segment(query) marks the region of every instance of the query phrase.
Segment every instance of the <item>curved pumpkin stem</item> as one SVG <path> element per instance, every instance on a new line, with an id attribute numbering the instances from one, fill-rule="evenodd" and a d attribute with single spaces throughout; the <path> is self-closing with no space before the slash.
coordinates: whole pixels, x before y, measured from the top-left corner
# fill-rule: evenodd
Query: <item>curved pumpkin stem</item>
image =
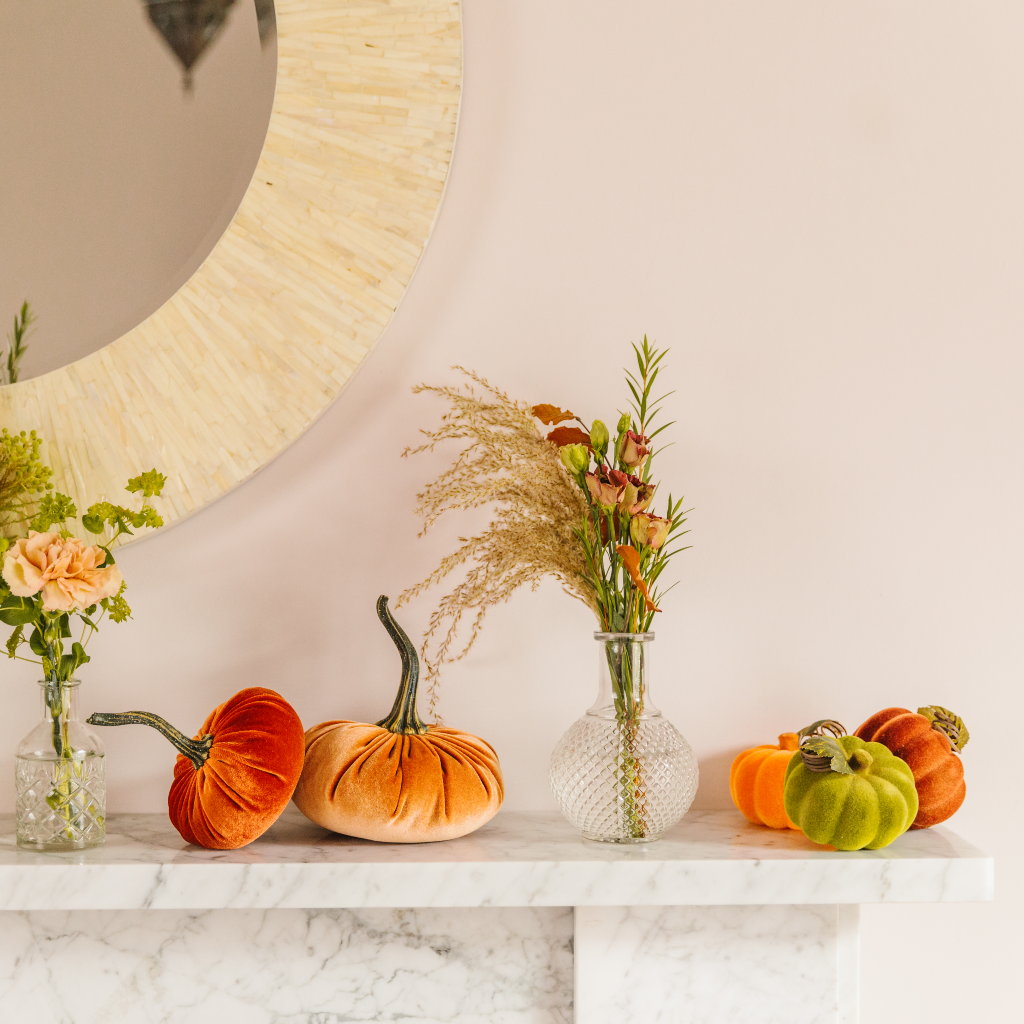
<path id="1" fill-rule="evenodd" d="M 377 614 L 400 652 L 402 666 L 402 675 L 399 690 L 392 709 L 388 716 L 375 724 L 394 733 L 423 735 L 428 732 L 428 728 L 419 717 L 416 706 L 419 671 L 419 661 L 414 647 L 407 635 L 394 619 L 388 607 L 388 597 L 382 594 L 377 600 Z"/>
<path id="2" fill-rule="evenodd" d="M 805 738 L 799 749 L 803 763 L 811 772 L 824 773 L 831 771 L 843 774 L 855 774 L 845 751 L 836 739 L 829 736 L 812 735 Z M 855 767 L 863 767 L 859 764 L 855 763 Z"/>
<path id="3" fill-rule="evenodd" d="M 918 713 L 927 718 L 932 724 L 933 729 L 945 735 L 950 741 L 954 750 L 959 754 L 969 739 L 969 733 L 966 726 L 961 718 L 953 712 L 940 706 L 926 706 L 918 709 Z"/>
<path id="4" fill-rule="evenodd" d="M 800 730 L 797 736 L 801 743 L 809 737 L 813 737 L 830 735 L 837 739 L 848 734 L 845 728 L 841 723 L 834 720 L 819 720 Z"/>
<path id="5" fill-rule="evenodd" d="M 117 726 L 131 724 L 143 724 L 154 728 L 167 738 L 178 751 L 190 760 L 197 771 L 201 769 L 208 758 L 214 739 L 213 734 L 207 734 L 199 740 L 190 739 L 158 715 L 146 712 L 128 712 L 124 713 L 95 713 L 87 719 L 87 724 L 98 726 Z"/>

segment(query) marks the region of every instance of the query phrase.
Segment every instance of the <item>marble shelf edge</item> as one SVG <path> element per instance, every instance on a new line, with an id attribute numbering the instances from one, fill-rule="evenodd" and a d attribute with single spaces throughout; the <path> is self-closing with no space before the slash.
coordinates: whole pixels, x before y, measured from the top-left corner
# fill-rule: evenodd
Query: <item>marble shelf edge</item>
<path id="1" fill-rule="evenodd" d="M 331 836 L 290 812 L 264 839 L 241 851 L 215 852 L 184 846 L 162 815 L 112 815 L 110 844 L 98 850 L 58 856 L 19 852 L 13 845 L 10 816 L 0 816 L 0 910 L 151 910 L 638 906 L 710 906 L 983 901 L 994 896 L 994 861 L 946 829 L 908 834 L 886 851 L 838 854 L 808 848 L 802 837 L 768 833 L 723 811 L 696 813 L 661 843 L 635 849 L 584 843 L 556 815 L 504 813 L 478 834 L 451 843 L 410 847 L 367 844 Z"/>

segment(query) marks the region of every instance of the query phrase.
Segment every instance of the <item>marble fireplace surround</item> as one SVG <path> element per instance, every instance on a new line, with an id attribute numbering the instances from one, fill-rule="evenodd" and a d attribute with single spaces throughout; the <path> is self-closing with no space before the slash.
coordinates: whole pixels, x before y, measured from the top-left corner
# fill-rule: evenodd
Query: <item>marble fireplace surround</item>
<path id="1" fill-rule="evenodd" d="M 444 844 L 380 845 L 329 834 L 290 809 L 263 839 L 237 852 L 206 851 L 184 844 L 163 815 L 111 815 L 106 847 L 78 854 L 44 855 L 16 850 L 12 815 L 0 817 L 0 1020 L 31 1019 L 37 1024 L 234 1024 L 339 1024 L 350 1021 L 455 1022 L 459 1024 L 770 1024 L 854 1024 L 858 1019 L 858 907 L 860 903 L 973 901 L 993 898 L 993 861 L 944 827 L 907 833 L 884 851 L 839 853 L 817 849 L 800 835 L 751 826 L 734 811 L 692 812 L 660 843 L 625 848 L 586 843 L 556 814 L 503 813 L 476 834 Z"/>

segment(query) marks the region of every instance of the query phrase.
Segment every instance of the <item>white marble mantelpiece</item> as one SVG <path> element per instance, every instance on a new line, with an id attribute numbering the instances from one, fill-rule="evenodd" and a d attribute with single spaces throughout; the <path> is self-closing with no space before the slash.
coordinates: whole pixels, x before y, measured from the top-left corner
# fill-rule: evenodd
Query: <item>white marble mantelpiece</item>
<path id="1" fill-rule="evenodd" d="M 414 1024 L 858 1024 L 858 904 L 872 902 L 950 902 L 993 898 L 993 861 L 945 828 L 907 833 L 882 852 L 839 853 L 815 847 L 799 834 L 751 826 L 736 811 L 692 812 L 659 843 L 629 847 L 587 843 L 557 815 L 504 813 L 473 835 L 446 843 L 398 846 L 371 843 L 327 833 L 290 810 L 262 839 L 238 852 L 205 851 L 184 843 L 163 815 L 112 815 L 105 847 L 72 855 L 37 854 L 16 849 L 11 816 L 0 816 L 0 1020 L 32 1019 L 34 1024 L 337 1024 L 355 1021 L 397 1021 Z"/>
<path id="2" fill-rule="evenodd" d="M 977 901 L 993 898 L 993 860 L 943 827 L 906 833 L 884 850 L 841 853 L 815 846 L 798 833 L 751 826 L 735 811 L 690 812 L 664 839 L 652 844 L 625 846 L 587 842 L 557 814 L 503 813 L 472 835 L 445 843 L 386 845 L 335 835 L 312 824 L 290 808 L 262 839 L 238 851 L 207 851 L 184 843 L 163 814 L 112 814 L 105 846 L 80 853 L 60 855 L 23 852 L 15 847 L 13 815 L 0 816 L 0 909 L 14 910 L 500 907 L 827 904 Z"/>

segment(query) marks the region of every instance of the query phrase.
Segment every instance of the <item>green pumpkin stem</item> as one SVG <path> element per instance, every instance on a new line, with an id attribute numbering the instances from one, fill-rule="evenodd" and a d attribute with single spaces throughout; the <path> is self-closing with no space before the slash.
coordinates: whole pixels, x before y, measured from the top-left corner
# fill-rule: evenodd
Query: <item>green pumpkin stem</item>
<path id="1" fill-rule="evenodd" d="M 926 706 L 918 709 L 918 713 L 927 718 L 932 724 L 932 728 L 946 736 L 950 741 L 954 750 L 959 754 L 969 740 L 970 736 L 966 726 L 961 718 L 951 711 L 940 706 Z"/>
<path id="2" fill-rule="evenodd" d="M 866 749 L 858 748 L 851 753 L 848 757 L 848 762 L 854 769 L 861 770 L 868 768 L 873 762 L 874 758 Z"/>
<path id="3" fill-rule="evenodd" d="M 422 735 L 428 732 L 428 727 L 419 717 L 416 706 L 419 671 L 419 661 L 414 647 L 407 635 L 394 619 L 388 607 L 388 596 L 381 595 L 377 602 L 377 615 L 399 650 L 402 666 L 402 674 L 400 686 L 392 709 L 387 717 L 375 724 L 396 734 L 407 734 Z"/>
<path id="4" fill-rule="evenodd" d="M 167 738 L 178 751 L 190 760 L 197 771 L 201 769 L 208 758 L 214 739 L 210 733 L 198 740 L 190 739 L 160 716 L 146 712 L 127 712 L 125 713 L 94 713 L 87 720 L 87 724 L 98 726 L 116 726 L 132 724 L 143 724 L 154 728 Z"/>

